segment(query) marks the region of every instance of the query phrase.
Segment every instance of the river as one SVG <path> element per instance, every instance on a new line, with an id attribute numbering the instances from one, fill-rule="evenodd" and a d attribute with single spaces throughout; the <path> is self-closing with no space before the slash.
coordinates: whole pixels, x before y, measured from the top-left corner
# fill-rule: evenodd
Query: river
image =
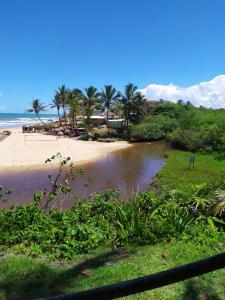
<path id="1" fill-rule="evenodd" d="M 149 184 L 160 170 L 164 164 L 165 160 L 165 153 L 169 148 L 168 144 L 161 142 L 156 142 L 154 143 L 137 143 L 128 148 L 111 153 L 102 159 L 84 164 L 80 166 L 84 171 L 84 174 L 72 183 L 72 188 L 73 196 L 68 198 L 64 204 L 64 208 L 70 208 L 76 200 L 74 199 L 74 195 L 80 196 L 87 199 L 93 193 L 116 187 L 120 188 L 123 197 L 128 198 L 138 190 L 142 191 L 146 190 Z M 37 170 L 30 170 L 14 172 L 6 172 L 0 175 L 0 184 L 6 188 L 13 187 L 15 191 L 10 196 L 7 202 L 1 205 L 3 207 L 8 207 L 14 204 L 21 204 L 30 202 L 32 200 L 34 192 L 43 191 L 45 187 L 49 189 L 49 183 L 48 174 L 53 173 L 52 169 L 41 169 Z"/>

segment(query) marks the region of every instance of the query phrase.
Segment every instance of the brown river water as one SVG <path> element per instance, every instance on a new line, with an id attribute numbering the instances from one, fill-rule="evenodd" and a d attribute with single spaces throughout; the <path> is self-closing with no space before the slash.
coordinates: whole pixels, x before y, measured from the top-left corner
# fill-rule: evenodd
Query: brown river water
<path id="1" fill-rule="evenodd" d="M 68 197 L 64 203 L 63 208 L 71 208 L 75 200 L 74 195 L 80 196 L 86 199 L 93 193 L 117 187 L 121 190 L 122 196 L 128 199 L 137 190 L 142 191 L 146 190 L 149 184 L 165 163 L 165 154 L 169 147 L 168 145 L 162 142 L 155 143 L 137 143 L 128 148 L 111 153 L 102 159 L 84 164 L 78 167 L 85 171 L 83 175 L 77 179 L 72 184 L 72 188 L 73 196 Z M 49 189 L 49 182 L 48 175 L 55 172 L 51 169 L 41 169 L 37 170 L 21 170 L 17 172 L 5 172 L 0 174 L 0 184 L 6 188 L 13 187 L 14 191 L 7 201 L 0 207 L 8 207 L 15 204 L 21 204 L 30 202 L 33 198 L 34 192 L 43 191 L 45 187 Z"/>

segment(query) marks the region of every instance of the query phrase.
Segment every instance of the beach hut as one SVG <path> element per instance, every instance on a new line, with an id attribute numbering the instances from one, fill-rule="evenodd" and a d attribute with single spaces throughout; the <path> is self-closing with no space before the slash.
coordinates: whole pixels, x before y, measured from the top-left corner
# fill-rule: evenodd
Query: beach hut
<path id="1" fill-rule="evenodd" d="M 114 129 L 121 129 L 125 127 L 125 119 L 121 119 L 123 118 L 119 119 L 116 119 L 108 120 L 108 124 L 109 128 Z"/>
<path id="2" fill-rule="evenodd" d="M 93 125 L 97 125 L 96 126 L 105 124 L 105 116 L 94 115 L 90 117 L 90 120 Z M 87 117 L 83 118 L 86 119 L 86 118 Z"/>

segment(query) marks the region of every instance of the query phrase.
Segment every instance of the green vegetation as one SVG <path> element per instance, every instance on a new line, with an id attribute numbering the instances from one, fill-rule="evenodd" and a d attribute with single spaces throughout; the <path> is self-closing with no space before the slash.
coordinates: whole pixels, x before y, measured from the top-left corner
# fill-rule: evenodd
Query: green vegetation
<path id="1" fill-rule="evenodd" d="M 148 116 L 145 120 L 145 122 L 138 124 L 132 127 L 132 138 L 137 141 L 151 141 L 156 140 L 154 141 L 166 139 L 168 134 L 172 132 L 176 127 L 178 122 L 174 119 L 168 116 L 158 115 L 151 115 L 153 116 Z"/>
<path id="2" fill-rule="evenodd" d="M 71 259 L 75 254 L 88 253 L 103 245 L 111 247 L 120 247 L 126 245 L 134 245 L 155 244 L 165 240 L 169 241 L 173 238 L 182 239 L 186 237 L 192 238 L 196 236 L 196 231 L 203 231 L 209 227 L 213 231 L 220 231 L 224 224 L 225 200 L 225 180 L 216 186 L 202 185 L 189 188 L 184 187 L 176 190 L 166 190 L 159 195 L 151 191 L 137 194 L 129 203 L 120 199 L 118 190 L 107 191 L 102 194 L 95 194 L 89 202 L 77 202 L 71 210 L 60 211 L 50 207 L 49 201 L 55 202 L 59 196 L 57 189 L 68 195 L 68 189 L 60 184 L 57 188 L 48 193 L 47 200 L 48 206 L 40 207 L 40 193 L 36 194 L 33 203 L 8 209 L 2 209 L 0 213 L 0 222 L 1 250 L 6 251 L 10 249 L 18 253 L 28 254 L 34 256 L 46 255 L 50 259 Z"/>
<path id="3" fill-rule="evenodd" d="M 114 102 L 119 100 L 120 98 L 120 93 L 116 91 L 116 89 L 111 86 L 113 85 L 105 85 L 104 89 L 100 94 L 100 99 L 102 103 L 103 103 L 106 110 L 106 119 L 107 123 L 108 133 L 109 135 L 109 128 L 108 124 L 109 116 L 109 111 L 111 107 Z"/>
<path id="4" fill-rule="evenodd" d="M 62 179 L 63 169 L 69 162 L 69 158 L 63 159 L 59 153 L 46 161 L 60 158 L 59 171 L 55 178 L 49 175 L 52 185 L 51 190 L 35 193 L 33 203 L 0 210 L 0 251 L 7 252 L 0 261 L 0 296 L 4 299 L 28 299 L 85 289 L 128 279 L 152 273 L 214 254 L 225 250 L 225 159 L 225 109 L 217 110 L 193 107 L 190 103 L 184 103 L 181 99 L 176 103 L 161 101 L 152 108 L 148 108 L 146 100 L 133 84 L 127 84 L 123 95 L 110 85 L 105 87 L 100 94 L 95 87 L 88 87 L 83 91 L 76 89 L 68 89 L 64 85 L 56 92 L 52 106 L 57 109 L 60 123 L 66 122 L 69 115 L 74 130 L 78 115 L 82 113 L 88 139 L 91 128 L 90 117 L 97 111 L 106 111 L 108 121 L 110 111 L 124 118 L 126 125 L 122 132 L 114 132 L 115 135 L 134 141 L 150 141 L 165 140 L 170 142 L 173 147 L 184 151 L 169 151 L 166 165 L 160 172 L 148 191 L 134 195 L 129 202 L 124 201 L 117 189 L 96 193 L 89 200 L 78 199 L 71 210 L 62 210 L 58 209 L 70 193 L 69 182 L 83 174 L 81 170 L 75 170 L 71 163 L 67 176 Z M 224 299 L 225 271 L 222 270 L 190 281 L 169 286 L 155 291 L 129 297 L 125 299 Z M 36 99 L 32 109 L 38 114 L 45 107 Z M 0 189 L 0 201 L 5 201 L 10 194 L 11 190 L 5 192 Z M 191 166 L 189 158 L 194 155 L 196 163 Z M 62 108 L 65 120 L 59 116 Z"/>
<path id="5" fill-rule="evenodd" d="M 224 161 L 218 161 L 213 156 L 197 154 L 195 168 L 190 169 L 188 162 L 189 153 L 172 150 L 169 154 L 168 162 L 157 178 L 158 189 L 154 193 L 150 188 L 147 192 L 135 194 L 129 203 L 122 200 L 117 189 L 94 194 L 89 201 L 77 201 L 71 210 L 63 210 L 55 209 L 70 193 L 69 182 L 76 179 L 79 174 L 70 163 L 69 172 L 62 181 L 63 170 L 69 162 L 69 158 L 63 158 L 58 153 L 45 162 L 50 162 L 55 159 L 59 158 L 59 171 L 54 178 L 49 175 L 52 185 L 49 191 L 40 192 L 35 194 L 33 203 L 0 210 L 0 234 L 1 238 L 0 253 L 6 253 L 0 261 L 0 296 L 3 300 L 8 299 L 29 299 L 95 287 L 152 273 L 224 251 L 225 231 L 225 181 L 222 177 L 225 166 Z M 222 299 L 224 282 L 224 270 L 154 291 L 128 297 L 125 299 L 181 299 L 195 299 L 202 299 L 206 294 L 209 299 Z M 2 191 L 1 195 L 2 201 L 11 194 Z"/>
<path id="6" fill-rule="evenodd" d="M 115 117 L 119 118 L 124 117 L 126 125 L 124 131 L 128 131 L 128 125 L 132 124 L 136 124 L 142 121 L 147 114 L 147 105 L 145 97 L 139 92 L 137 86 L 131 83 L 124 86 L 124 93 L 118 91 L 111 85 L 105 85 L 103 89 L 99 92 L 96 87 L 90 86 L 81 90 L 77 88 L 71 89 L 63 85 L 56 91 L 50 107 L 56 109 L 58 116 L 60 126 L 64 124 L 67 126 L 70 125 L 75 131 L 75 125 L 77 125 L 78 117 L 82 117 L 82 121 L 85 128 L 87 137 L 89 137 L 91 129 L 91 116 L 95 114 L 104 113 L 106 114 L 106 123 L 108 127 L 109 113 L 111 112 Z M 32 108 L 28 109 L 29 112 L 35 112 L 39 119 L 39 113 L 44 110 L 45 107 L 38 98 L 32 102 Z M 61 108 L 63 113 L 63 119 L 61 116 Z M 109 134 L 109 127 L 108 129 L 108 136 Z"/>
<path id="7" fill-rule="evenodd" d="M 146 114 L 147 109 L 146 104 L 146 100 L 144 96 L 139 92 L 137 90 L 137 86 L 134 85 L 130 83 L 125 86 L 124 95 L 122 95 L 122 99 L 121 99 L 123 107 L 123 115 L 125 119 L 126 124 L 126 128 L 128 128 L 129 122 L 138 123 L 141 121 Z"/>
<path id="8" fill-rule="evenodd" d="M 142 123 L 135 125 L 131 128 L 131 138 L 137 141 L 156 140 L 166 139 L 171 142 L 173 147 L 189 151 L 200 151 L 204 153 L 214 153 L 219 158 L 224 158 L 225 148 L 225 110 L 223 109 L 216 110 L 203 108 L 203 107 L 198 108 L 194 107 L 189 103 L 186 104 L 182 102 L 174 103 L 166 102 L 162 101 L 151 110 L 147 118 Z"/>
<path id="9" fill-rule="evenodd" d="M 34 99 L 32 102 L 32 107 L 28 109 L 28 112 L 34 112 L 37 116 L 39 120 L 40 120 L 43 125 L 45 125 L 45 124 L 40 117 L 40 115 L 39 114 L 43 111 L 45 111 L 45 107 L 41 102 L 39 99 Z"/>
<path id="10" fill-rule="evenodd" d="M 209 184 L 213 184 L 220 183 L 225 177 L 225 160 L 217 160 L 214 156 L 210 155 L 204 155 L 200 153 L 196 153 L 195 156 L 196 160 L 194 169 L 190 168 L 189 162 L 189 158 L 193 153 L 181 151 L 173 151 L 168 152 L 167 156 L 168 156 L 166 164 L 162 170 L 158 174 L 155 184 L 159 186 L 165 186 L 169 188 L 189 187 L 195 184 L 202 184 L 204 183 Z"/>
<path id="11" fill-rule="evenodd" d="M 10 254 L 0 261 L 0 300 L 13 299 L 18 300 L 35 299 L 55 295 L 66 292 L 71 292 L 83 290 L 130 279 L 148 274 L 154 273 L 203 258 L 224 251 L 224 238 L 218 234 L 195 232 L 198 234 L 192 239 L 179 241 L 173 240 L 169 243 L 165 242 L 159 243 L 153 246 L 145 246 L 127 249 L 115 250 L 99 249 L 90 255 L 80 255 L 68 263 L 49 263 L 39 259 L 29 258 L 25 256 Z M 122 299 L 141 299 L 145 300 L 158 299 L 182 299 L 186 300 L 201 299 L 224 299 L 225 270 L 220 270 L 191 280 L 178 283 L 148 292 L 127 297 Z M 81 275 L 86 271 L 87 275 Z"/>

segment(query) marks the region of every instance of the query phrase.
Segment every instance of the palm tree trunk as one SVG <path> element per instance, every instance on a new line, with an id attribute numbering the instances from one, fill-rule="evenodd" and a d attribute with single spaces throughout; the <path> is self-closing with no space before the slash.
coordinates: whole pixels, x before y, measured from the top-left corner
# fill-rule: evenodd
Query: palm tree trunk
<path id="1" fill-rule="evenodd" d="M 57 108 L 58 116 L 59 122 L 60 127 L 61 125 L 61 120 L 59 108 Z"/>
<path id="2" fill-rule="evenodd" d="M 41 123 L 45 126 L 46 124 L 43 122 L 38 113 L 36 113 L 37 115 L 37 117 Z"/>
<path id="3" fill-rule="evenodd" d="M 63 110 L 65 122 L 66 127 L 67 125 L 67 118 L 66 114 L 65 105 L 63 105 Z"/>
<path id="4" fill-rule="evenodd" d="M 75 128 L 75 115 L 73 111 L 72 114 L 72 130 L 74 134 Z"/>
<path id="5" fill-rule="evenodd" d="M 109 121 L 108 123 L 109 119 L 109 110 L 107 107 L 107 113 L 106 111 L 107 117 L 106 115 L 107 123 L 107 130 L 109 136 Z"/>

